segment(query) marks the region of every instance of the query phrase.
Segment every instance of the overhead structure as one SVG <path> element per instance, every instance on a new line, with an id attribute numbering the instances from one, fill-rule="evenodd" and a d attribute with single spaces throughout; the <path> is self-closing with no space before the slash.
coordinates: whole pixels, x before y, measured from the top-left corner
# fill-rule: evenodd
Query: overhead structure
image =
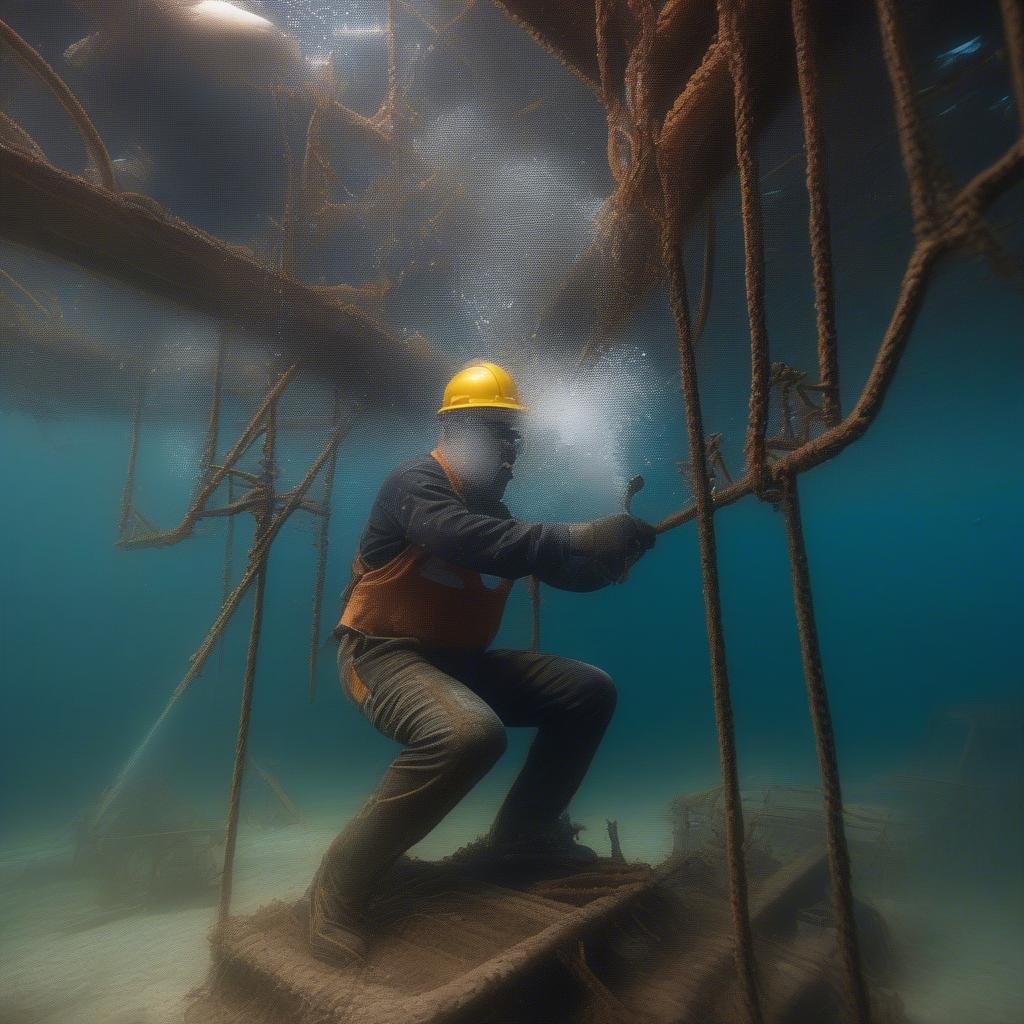
<path id="1" fill-rule="evenodd" d="M 792 0 L 785 37 L 793 40 L 802 113 L 818 339 L 818 381 L 807 384 L 807 373 L 771 360 L 765 313 L 765 266 L 756 144 L 756 111 L 765 86 L 758 76 L 782 33 L 767 30 L 760 20 L 771 1 L 717 0 L 717 33 L 668 114 L 661 116 L 658 37 L 665 31 L 667 12 L 698 5 L 668 4 L 658 15 L 651 0 L 595 0 L 593 30 L 582 24 L 571 31 L 565 15 L 552 22 L 547 5 L 505 3 L 542 43 L 569 63 L 595 88 L 608 110 L 609 161 L 620 187 L 609 202 L 608 237 L 597 241 L 599 257 L 612 259 L 611 281 L 627 272 L 629 287 L 619 288 L 618 297 L 635 303 L 640 285 L 635 264 L 627 271 L 624 256 L 642 242 L 615 208 L 639 209 L 659 227 L 660 265 L 641 274 L 666 280 L 677 337 L 694 504 L 657 524 L 660 533 L 694 519 L 697 523 L 715 713 L 719 742 L 726 860 L 730 885 L 734 960 L 743 1024 L 761 1024 L 766 1019 L 751 924 L 738 763 L 720 591 L 714 512 L 751 494 L 782 509 L 789 552 L 795 613 L 822 784 L 830 877 L 849 1022 L 867 1024 L 873 1015 L 857 933 L 837 753 L 815 615 L 797 482 L 799 474 L 833 458 L 865 434 L 877 416 L 906 347 L 933 271 L 942 257 L 959 248 L 988 255 L 993 242 L 983 214 L 1024 176 L 1024 12 L 1017 0 L 1000 0 L 1011 88 L 1017 102 L 1020 132 L 1002 156 L 956 191 L 936 176 L 922 127 L 897 0 L 876 0 L 877 21 L 892 91 L 903 164 L 909 186 L 915 241 L 892 316 L 861 394 L 845 417 L 841 413 L 819 76 L 819 24 L 809 0 Z M 717 435 L 706 436 L 680 237 L 693 192 L 680 189 L 680 161 L 700 160 L 700 146 L 676 147 L 679 110 L 710 116 L 722 110 L 701 91 L 724 74 L 728 84 L 729 120 L 739 178 L 751 368 L 744 474 L 714 491 L 722 471 Z M 780 437 L 767 437 L 772 403 L 781 404 L 787 417 Z M 617 26 L 627 48 L 624 69 L 617 76 L 611 28 Z M 794 393 L 800 404 L 800 434 L 796 437 L 790 417 Z M 653 208 L 646 179 L 656 171 L 659 195 Z M 582 275 L 589 288 L 603 278 L 600 271 Z M 597 343 L 610 322 L 606 314 L 595 330 Z M 620 139 L 629 140 L 628 159 L 620 155 Z M 535 637 L 541 626 L 535 602 Z"/>
<path id="2" fill-rule="evenodd" d="M 658 248 L 660 191 L 650 153 L 656 153 L 675 198 L 672 220 L 673 233 L 680 238 L 694 226 L 711 190 L 736 165 L 732 116 L 733 91 L 728 50 L 720 39 L 714 4 L 703 0 L 668 0 L 648 26 L 650 62 L 644 85 L 651 118 L 649 149 L 629 114 L 639 99 L 634 90 L 637 72 L 630 4 L 588 0 L 576 5 L 551 4 L 538 0 L 496 0 L 497 5 L 586 84 L 607 107 L 609 118 L 608 163 L 617 184 L 598 217 L 595 236 L 551 298 L 541 316 L 534 338 L 587 335 L 582 358 L 589 359 L 602 349 L 664 277 Z M 752 118 L 761 126 L 795 88 L 786 0 L 761 0 L 744 6 L 746 28 L 759 41 L 748 62 Z"/>
<path id="3" fill-rule="evenodd" d="M 798 484 L 799 475 L 839 455 L 870 429 L 881 409 L 939 261 L 954 250 L 991 254 L 987 209 L 1024 177 L 1024 13 L 1018 0 L 1000 0 L 1009 83 L 1021 124 L 1005 153 L 958 188 L 938 178 L 928 152 L 897 0 L 874 0 L 916 236 L 895 304 L 863 389 L 846 411 L 842 408 L 820 97 L 820 30 L 810 0 L 669 0 L 658 10 L 652 0 L 596 0 L 577 5 L 501 0 L 501 6 L 593 89 L 608 111 L 608 161 L 617 186 L 599 219 L 597 237 L 566 286 L 577 291 L 564 309 L 596 308 L 584 357 L 594 354 L 647 290 L 666 282 L 677 343 L 694 502 L 657 525 L 660 532 L 696 521 L 721 772 L 721 806 L 729 934 L 709 955 L 697 981 L 700 998 L 666 1020 L 698 1019 L 708 993 L 736 995 L 725 1019 L 755 1024 L 778 1019 L 777 977 L 765 977 L 759 932 L 773 921 L 773 901 L 750 879 L 717 556 L 715 516 L 720 509 L 752 495 L 781 510 L 789 557 L 796 626 L 821 780 L 826 848 L 766 887 L 769 897 L 799 889 L 827 866 L 836 954 L 849 1024 L 878 1024 L 884 1016 L 868 987 L 853 891 L 838 757 L 816 620 Z M 162 716 L 191 685 L 246 592 L 255 596 L 231 791 L 220 928 L 214 939 L 219 978 L 265 981 L 265 989 L 330 1019 L 346 1019 L 348 991 L 315 967 L 297 941 L 292 909 L 273 908 L 250 920 L 230 917 L 232 867 L 269 547 L 288 516 L 303 507 L 325 518 L 329 508 L 308 499 L 309 486 L 332 464 L 347 423 L 336 414 L 330 435 L 296 487 L 281 493 L 274 482 L 278 400 L 302 361 L 338 357 L 345 366 L 381 366 L 415 357 L 367 314 L 295 278 L 287 244 L 276 270 L 140 201 L 84 182 L 44 163 L 23 143 L 0 147 L 0 235 L 231 321 L 274 329 L 287 314 L 311 330 L 230 450 L 218 461 L 216 387 L 211 408 L 211 439 L 195 500 L 178 526 L 166 532 L 137 517 L 131 495 L 142 401 L 138 405 L 120 533 L 124 547 L 182 541 L 201 517 L 252 512 L 258 525 L 246 566 Z M 589 930 L 642 903 L 661 879 L 628 879 L 617 864 L 586 895 L 527 886 L 499 894 L 476 888 L 481 948 L 459 959 L 460 975 L 424 992 L 397 991 L 414 980 L 398 975 L 381 1020 L 438 1024 L 471 1017 L 501 989 L 558 956 L 589 986 L 585 1020 L 626 1020 L 644 1005 L 594 986 L 581 944 Z M 751 376 L 742 473 L 730 474 L 721 455 L 720 435 L 706 432 L 680 238 L 714 183 L 733 164 L 738 169 Z M 814 371 L 773 360 L 765 310 L 765 264 L 756 140 L 763 113 L 781 98 L 788 80 L 801 99 L 818 344 Z M 510 949 L 494 948 L 486 917 L 498 903 L 528 912 L 530 927 Z M 450 904 L 449 876 L 428 869 L 424 892 L 458 919 L 457 937 L 468 924 Z M 237 458 L 260 437 L 264 448 L 257 471 L 241 470 Z M 394 98 L 395 62 L 393 3 L 389 0 L 389 97 Z M 394 123 L 365 117 L 364 130 L 394 138 Z M 362 1009 L 371 1022 L 379 992 L 368 992 Z M 221 483 L 230 486 L 227 505 L 211 504 Z M 815 944 L 813 958 L 831 957 L 832 945 Z M 779 433 L 768 434 L 773 412 L 781 410 Z M 274 959 L 274 944 L 293 960 Z M 779 59 L 789 47 L 796 60 Z"/>
<path id="4" fill-rule="evenodd" d="M 411 344 L 358 306 L 338 299 L 331 293 L 259 262 L 250 250 L 224 242 L 169 213 L 147 197 L 111 191 L 0 143 L 0 237 L 78 266 L 184 308 L 275 336 L 298 364 L 320 375 L 344 380 L 364 377 L 369 371 L 395 373 L 398 385 L 418 373 L 443 379 L 440 368 L 422 338 Z"/>

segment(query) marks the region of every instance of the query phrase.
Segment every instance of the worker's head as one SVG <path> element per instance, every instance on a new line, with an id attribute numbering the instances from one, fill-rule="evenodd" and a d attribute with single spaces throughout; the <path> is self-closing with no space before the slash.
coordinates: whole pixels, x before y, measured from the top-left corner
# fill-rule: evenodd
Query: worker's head
<path id="1" fill-rule="evenodd" d="M 512 467 L 522 447 L 521 417 L 526 408 L 521 404 L 514 380 L 502 367 L 490 362 L 476 362 L 464 368 L 449 381 L 438 413 L 440 421 L 439 447 L 451 461 L 463 484 L 476 495 L 499 500 L 512 476 Z"/>

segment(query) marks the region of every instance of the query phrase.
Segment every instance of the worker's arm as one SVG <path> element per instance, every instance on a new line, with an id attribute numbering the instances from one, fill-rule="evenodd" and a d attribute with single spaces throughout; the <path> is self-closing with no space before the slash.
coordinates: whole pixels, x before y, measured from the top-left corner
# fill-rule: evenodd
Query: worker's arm
<path id="1" fill-rule="evenodd" d="M 517 519 L 499 502 L 484 511 L 469 509 L 436 463 L 424 460 L 398 469 L 383 485 L 360 543 L 360 553 L 368 566 L 381 566 L 411 542 L 451 562 L 483 573 L 513 579 L 532 574 L 550 586 L 571 591 L 593 591 L 618 580 L 639 554 L 653 543 L 653 529 L 649 539 L 642 535 L 643 524 L 627 516 L 615 516 L 579 524 L 532 523 Z"/>
<path id="2" fill-rule="evenodd" d="M 506 517 L 504 506 L 496 506 L 493 515 L 470 510 L 442 475 L 413 468 L 396 481 L 402 493 L 391 503 L 399 528 L 410 543 L 420 546 L 455 564 L 487 574 L 513 579 L 533 574 L 543 578 L 565 562 L 571 556 L 571 529 L 567 524 L 533 523 Z"/>

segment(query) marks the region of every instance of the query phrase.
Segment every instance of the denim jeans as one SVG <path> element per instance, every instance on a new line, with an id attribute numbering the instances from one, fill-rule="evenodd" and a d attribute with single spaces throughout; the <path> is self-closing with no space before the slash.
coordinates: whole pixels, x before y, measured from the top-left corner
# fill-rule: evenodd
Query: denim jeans
<path id="1" fill-rule="evenodd" d="M 499 811 L 492 833 L 500 842 L 556 821 L 581 783 L 613 713 L 616 697 L 613 681 L 600 669 L 579 661 L 521 650 L 490 650 L 480 653 L 429 650 L 413 638 L 378 638 L 345 631 L 338 647 L 338 667 L 343 690 L 379 732 L 404 745 L 371 796 L 328 848 L 317 881 L 339 899 L 351 902 L 367 897 L 385 870 L 440 822 L 496 762 L 506 748 L 505 726 L 538 729 L 523 767 Z"/>

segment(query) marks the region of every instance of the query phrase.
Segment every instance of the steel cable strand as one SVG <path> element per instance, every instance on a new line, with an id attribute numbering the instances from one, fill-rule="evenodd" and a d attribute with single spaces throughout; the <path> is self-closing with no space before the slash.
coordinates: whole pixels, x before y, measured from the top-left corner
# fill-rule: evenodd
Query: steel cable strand
<path id="1" fill-rule="evenodd" d="M 317 553 L 312 603 L 310 652 L 308 670 L 308 698 L 310 703 L 314 703 L 317 687 L 317 671 L 321 642 L 320 637 L 324 588 L 326 579 L 332 506 L 332 500 L 337 463 L 338 450 L 336 446 L 325 468 L 323 484 L 324 500 L 319 520 L 315 528 L 315 548 Z M 336 386 L 331 419 L 334 432 L 341 430 L 341 388 Z M 355 417 L 351 416 L 349 426 Z"/>
<path id="2" fill-rule="evenodd" d="M 768 496 L 771 484 L 765 439 L 768 424 L 770 391 L 770 362 L 764 304 L 764 268 L 763 233 L 749 63 L 739 17 L 738 0 L 718 0 L 719 32 L 726 49 L 733 86 L 736 155 L 740 187 L 744 248 L 745 281 L 751 348 L 751 385 L 745 453 L 754 493 L 763 498 Z"/>
<path id="3" fill-rule="evenodd" d="M 624 227 L 634 221 L 638 203 L 642 200 L 645 170 L 649 165 L 644 152 L 647 136 L 637 123 L 635 108 L 630 105 L 632 90 L 631 76 L 635 76 L 635 67 L 627 67 L 623 87 L 626 103 L 613 83 L 609 57 L 609 36 L 612 12 L 619 0 L 595 0 L 595 29 L 596 55 L 599 73 L 598 94 L 607 112 L 607 161 L 617 187 L 602 207 L 595 222 L 596 235 L 608 242 L 608 258 L 614 271 L 598 298 L 597 318 L 590 336 L 581 349 L 578 361 L 580 366 L 585 366 L 604 350 L 606 330 L 617 320 L 626 300 L 628 287 L 623 281 L 630 269 L 630 244 Z M 627 0 L 627 6 L 635 16 L 631 0 Z"/>
<path id="4" fill-rule="evenodd" d="M 910 190 L 915 236 L 922 241 L 932 240 L 941 245 L 965 245 L 986 258 L 997 272 L 1019 280 L 1019 267 L 980 217 L 980 194 L 970 185 L 958 192 L 929 149 L 917 101 L 903 26 L 894 0 L 875 0 L 887 72 L 893 93 L 901 155 Z M 1003 5 L 1004 29 L 1015 93 L 1024 72 L 1020 67 L 1023 27 L 1018 2 Z"/>
<path id="5" fill-rule="evenodd" d="M 910 74 L 910 64 L 905 41 L 894 0 L 875 0 L 884 58 L 893 93 L 898 137 L 904 169 L 908 180 L 915 235 L 920 239 L 935 233 L 941 221 L 940 202 L 931 173 L 931 163 L 925 140 Z"/>
<path id="6" fill-rule="evenodd" d="M 112 191 L 118 191 L 115 172 L 108 152 L 93 122 L 71 89 L 44 58 L 6 22 L 0 19 L 0 38 L 24 65 L 43 82 L 72 119 L 81 136 L 87 152 L 104 187 Z"/>
<path id="7" fill-rule="evenodd" d="M 788 546 L 794 602 L 809 709 L 813 727 L 823 795 L 828 858 L 840 956 L 842 962 L 850 1022 L 854 1024 L 869 1024 L 871 1017 L 869 996 L 864 976 L 854 912 L 850 861 L 844 822 L 840 778 L 834 733 L 815 617 L 812 589 L 800 509 L 797 479 L 794 474 L 785 474 L 780 478 L 781 497 Z"/>
<path id="8" fill-rule="evenodd" d="M 267 535 L 274 516 L 276 464 L 275 459 L 277 402 L 269 406 L 261 460 L 263 489 L 265 495 L 263 508 L 257 515 L 257 527 L 250 555 L 257 568 L 256 580 L 238 727 L 230 788 L 228 812 L 225 833 L 225 846 L 218 915 L 218 921 L 223 922 L 229 914 L 233 883 L 233 875 L 241 797 L 251 720 L 255 673 L 262 630 L 265 590 L 270 544 L 261 544 Z"/>
<path id="9" fill-rule="evenodd" d="M 808 228 L 812 260 L 818 340 L 819 380 L 823 388 L 822 409 L 826 426 L 835 426 L 841 418 L 833 274 L 828 203 L 825 168 L 825 151 L 820 108 L 821 87 L 810 0 L 792 0 L 791 11 L 793 25 L 806 157 L 806 186 L 809 203 Z"/>
<path id="10" fill-rule="evenodd" d="M 117 527 L 117 540 L 122 541 L 128 537 L 128 525 L 133 509 L 136 468 L 142 416 L 146 393 L 146 378 L 143 370 L 139 377 L 137 394 L 133 407 L 128 462 Z"/>
<path id="11" fill-rule="evenodd" d="M 1000 0 L 1004 34 L 1012 84 L 1021 132 L 1024 133 L 1024 7 L 1019 0 Z"/>
<path id="12" fill-rule="evenodd" d="M 735 730 L 727 662 L 718 571 L 716 538 L 713 517 L 714 509 L 707 469 L 707 458 L 696 366 L 695 350 L 680 242 L 674 232 L 678 210 L 656 142 L 650 84 L 656 13 L 650 0 L 627 0 L 640 26 L 639 44 L 631 55 L 628 83 L 634 104 L 633 117 L 658 176 L 662 201 L 659 217 L 661 254 L 676 333 L 689 445 L 693 461 L 703 593 L 722 784 L 726 863 L 729 882 L 730 910 L 734 936 L 734 953 L 741 1007 L 746 1024 L 762 1024 L 763 1016 L 757 982 L 744 855 L 744 828 L 739 783 Z"/>
<path id="13" fill-rule="evenodd" d="M 694 469 L 694 489 L 705 611 L 722 784 L 726 860 L 730 892 L 730 907 L 734 936 L 734 955 L 745 1024 L 762 1024 L 763 1018 L 757 984 L 748 900 L 748 887 L 743 856 L 744 833 L 739 786 L 735 733 L 726 659 L 712 502 L 708 480 L 704 437 L 695 356 L 680 248 L 673 235 L 674 212 L 664 169 L 658 161 L 665 208 L 661 225 L 662 257 L 669 286 L 670 304 L 676 330 L 689 445 Z"/>
<path id="14" fill-rule="evenodd" d="M 298 485 L 290 491 L 287 501 L 268 524 L 265 532 L 258 532 L 254 539 L 247 567 L 236 586 L 225 599 L 201 645 L 190 658 L 188 670 L 172 692 L 162 711 L 101 798 L 99 806 L 93 816 L 93 826 L 98 824 L 119 796 L 125 784 L 152 740 L 177 704 L 195 681 L 243 598 L 258 576 L 264 555 L 268 553 L 273 540 L 298 506 L 312 483 L 342 440 L 344 429 L 333 433 Z"/>

